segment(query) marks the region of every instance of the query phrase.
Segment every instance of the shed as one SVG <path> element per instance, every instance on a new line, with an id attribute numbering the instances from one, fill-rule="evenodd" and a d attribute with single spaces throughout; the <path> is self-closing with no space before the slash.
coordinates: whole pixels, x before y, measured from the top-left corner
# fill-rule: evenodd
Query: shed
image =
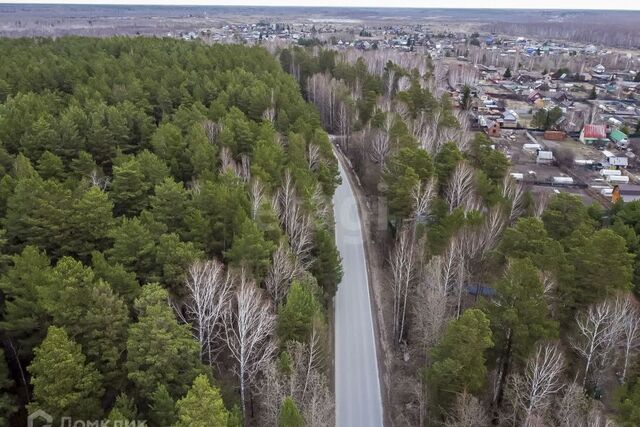
<path id="1" fill-rule="evenodd" d="M 555 176 L 557 177 L 552 177 L 552 183 L 555 185 L 573 185 L 574 181 L 572 177 L 560 176 Z"/>
<path id="2" fill-rule="evenodd" d="M 618 176 L 622 175 L 622 172 L 620 170 L 616 169 L 602 169 L 600 172 L 601 175 L 605 177 L 607 176 L 611 176 L 615 175 Z"/>
<path id="3" fill-rule="evenodd" d="M 605 150 L 601 153 L 603 153 L 605 162 L 612 166 L 621 167 L 627 167 L 628 165 L 628 157 L 624 156 L 617 156 L 611 152 L 607 150 Z"/>
<path id="4" fill-rule="evenodd" d="M 628 184 L 629 182 L 629 177 L 625 175 L 608 175 L 610 176 L 606 176 L 606 180 L 611 183 L 620 184 Z"/>
<path id="5" fill-rule="evenodd" d="M 566 138 L 566 133 L 562 131 L 558 131 L 548 130 L 544 132 L 543 137 L 544 139 L 558 141 L 564 141 Z"/>
<path id="6" fill-rule="evenodd" d="M 553 152 L 551 151 L 547 151 L 539 150 L 538 153 L 536 160 L 536 163 L 541 164 L 549 164 L 553 162 Z"/>

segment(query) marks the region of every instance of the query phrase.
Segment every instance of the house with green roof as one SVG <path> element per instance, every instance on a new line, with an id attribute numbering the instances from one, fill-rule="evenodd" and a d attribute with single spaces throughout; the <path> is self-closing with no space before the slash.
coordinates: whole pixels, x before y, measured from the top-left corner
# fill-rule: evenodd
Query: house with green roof
<path id="1" fill-rule="evenodd" d="M 628 144 L 629 143 L 627 135 L 618 129 L 613 129 L 610 134 L 609 137 L 617 146 L 625 148 Z"/>

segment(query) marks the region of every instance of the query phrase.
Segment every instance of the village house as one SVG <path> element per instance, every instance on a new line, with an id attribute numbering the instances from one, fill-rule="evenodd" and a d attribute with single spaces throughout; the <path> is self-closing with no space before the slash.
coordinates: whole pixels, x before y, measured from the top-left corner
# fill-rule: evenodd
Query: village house
<path id="1" fill-rule="evenodd" d="M 514 111 L 512 110 L 506 110 L 502 115 L 502 128 L 517 128 L 518 126 L 519 115 Z"/>
<path id="2" fill-rule="evenodd" d="M 611 141 L 615 143 L 618 148 L 622 148 L 623 149 L 628 147 L 629 141 L 627 135 L 618 129 L 614 129 L 610 134 L 609 137 Z"/>
<path id="3" fill-rule="evenodd" d="M 606 125 L 586 124 L 581 131 L 579 140 L 585 144 L 597 144 L 605 142 L 609 142 L 606 133 Z"/>

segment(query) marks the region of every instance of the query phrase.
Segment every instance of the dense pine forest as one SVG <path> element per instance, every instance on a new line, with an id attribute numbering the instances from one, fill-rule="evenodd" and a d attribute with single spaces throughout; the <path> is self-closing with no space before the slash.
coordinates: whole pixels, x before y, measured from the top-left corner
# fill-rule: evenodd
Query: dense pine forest
<path id="1" fill-rule="evenodd" d="M 332 424 L 333 402 L 326 373 L 331 366 L 326 313 L 342 272 L 333 239 L 331 197 L 338 181 L 337 164 L 315 108 L 303 100 L 297 83 L 265 49 L 142 38 L 0 39 L 0 199 L 1 293 L 0 424 L 24 424 L 27 414 L 42 409 L 56 418 L 127 420 L 145 420 L 153 426 L 237 426 L 257 416 L 263 425 Z"/>
<path id="2" fill-rule="evenodd" d="M 383 350 L 382 377 L 388 420 L 395 425 L 470 427 L 500 426 L 640 426 L 640 312 L 637 298 L 640 293 L 640 202 L 619 203 L 607 210 L 596 203 L 586 205 L 580 197 L 567 193 L 533 193 L 509 176 L 509 160 L 484 133 L 471 132 L 463 101 L 456 109 L 449 92 L 465 75 L 423 55 L 406 54 L 395 51 L 340 51 L 294 47 L 280 51 L 281 65 L 299 81 L 308 99 L 317 106 L 325 128 L 336 134 L 339 144 L 350 158 L 371 207 L 372 226 L 368 233 L 380 251 L 378 279 L 372 284 L 378 295 L 380 335 Z"/>

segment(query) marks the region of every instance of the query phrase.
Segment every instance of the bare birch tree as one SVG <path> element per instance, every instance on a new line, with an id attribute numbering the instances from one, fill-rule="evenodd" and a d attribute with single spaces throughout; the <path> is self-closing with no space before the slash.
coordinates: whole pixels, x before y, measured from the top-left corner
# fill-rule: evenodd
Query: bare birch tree
<path id="1" fill-rule="evenodd" d="M 102 171 L 99 173 L 98 169 L 93 169 L 89 175 L 89 179 L 92 186 L 97 188 L 102 191 L 106 191 L 107 187 L 110 185 L 111 181 L 109 177 L 101 173 Z"/>
<path id="2" fill-rule="evenodd" d="M 473 192 L 474 188 L 474 172 L 472 167 L 462 160 L 456 167 L 447 185 L 445 193 L 445 197 L 449 205 L 449 210 L 450 212 L 459 207 L 467 207 L 472 203 L 474 196 Z"/>
<path id="3" fill-rule="evenodd" d="M 414 212 L 413 215 L 414 219 L 419 218 L 423 220 L 428 218 L 431 213 L 432 203 L 435 198 L 437 191 L 437 187 L 434 179 L 432 179 L 426 183 L 419 181 L 413 189 L 411 194 L 413 199 Z"/>
<path id="4" fill-rule="evenodd" d="M 391 139 L 390 135 L 395 121 L 395 115 L 388 110 L 389 105 L 382 105 L 383 110 L 386 113 L 382 129 L 378 129 L 373 132 L 371 144 L 372 149 L 370 153 L 372 160 L 380 165 L 380 170 L 383 170 L 386 164 L 386 160 L 390 152 L 391 146 Z"/>
<path id="5" fill-rule="evenodd" d="M 413 317 L 416 329 L 419 335 L 419 342 L 424 345 L 425 354 L 439 341 L 451 316 L 450 302 L 449 298 L 451 285 L 450 280 L 446 273 L 446 266 L 442 256 L 435 256 L 422 268 L 418 282 L 415 296 L 412 307 Z"/>
<path id="6" fill-rule="evenodd" d="M 252 220 L 256 220 L 258 213 L 263 201 L 264 197 L 264 187 L 258 178 L 254 178 L 251 184 L 249 195 L 251 212 L 250 212 Z"/>
<path id="7" fill-rule="evenodd" d="M 281 372 L 279 364 L 277 360 L 271 360 L 263 370 L 263 375 L 260 381 L 258 388 L 260 408 L 260 419 L 264 426 L 276 426 L 278 421 L 279 416 L 282 403 L 288 395 L 288 385 Z"/>
<path id="8" fill-rule="evenodd" d="M 582 385 L 584 388 L 592 372 L 592 368 L 602 366 L 608 361 L 615 349 L 615 346 L 622 332 L 621 327 L 621 316 L 616 309 L 616 301 L 610 299 L 590 306 L 586 313 L 577 314 L 576 319 L 578 334 L 576 338 L 572 340 L 571 345 L 577 353 L 584 361 L 585 365 L 583 375 Z"/>
<path id="9" fill-rule="evenodd" d="M 316 171 L 320 165 L 322 159 L 321 158 L 320 151 L 319 147 L 315 144 L 309 144 L 307 150 L 307 158 L 310 171 Z"/>
<path id="10" fill-rule="evenodd" d="M 236 175 L 240 178 L 245 182 L 249 182 L 251 178 L 251 164 L 250 157 L 246 154 L 242 154 L 241 157 L 240 162 L 237 166 L 237 170 Z"/>
<path id="11" fill-rule="evenodd" d="M 584 424 L 584 419 L 589 407 L 589 401 L 581 385 L 574 381 L 565 387 L 561 399 L 557 400 L 558 404 L 554 412 L 553 421 L 560 427 L 582 427 Z"/>
<path id="12" fill-rule="evenodd" d="M 300 273 L 301 267 L 297 262 L 296 258 L 291 252 L 286 242 L 280 242 L 272 256 L 272 263 L 267 273 L 265 280 L 265 287 L 272 299 L 274 306 L 278 307 L 283 300 L 293 279 Z"/>
<path id="13" fill-rule="evenodd" d="M 557 344 L 542 344 L 537 347 L 535 355 L 528 360 L 523 374 L 515 374 L 511 376 L 507 392 L 516 413 L 516 419 L 520 420 L 522 427 L 533 427 L 540 419 L 544 419 L 547 411 L 553 402 L 556 395 L 561 391 L 564 386 L 562 375 L 565 368 L 565 358 Z"/>
<path id="14" fill-rule="evenodd" d="M 316 219 L 325 224 L 331 219 L 332 202 L 329 197 L 325 194 L 320 183 L 316 182 L 314 186 L 313 191 L 310 196 L 310 203 Z"/>
<path id="15" fill-rule="evenodd" d="M 635 306 L 631 300 L 631 297 L 628 296 L 621 301 L 620 302 L 620 307 L 622 335 L 623 361 L 623 367 L 621 375 L 621 382 L 625 382 L 630 359 L 634 356 L 640 346 L 640 312 Z"/>
<path id="16" fill-rule="evenodd" d="M 215 144 L 216 141 L 220 133 L 222 126 L 215 122 L 209 120 L 205 120 L 202 125 L 208 140 L 209 144 Z"/>
<path id="17" fill-rule="evenodd" d="M 371 160 L 377 164 L 382 171 L 385 166 L 387 157 L 390 151 L 390 138 L 388 133 L 383 130 L 378 129 L 372 132 L 368 132 L 369 136 L 371 139 L 370 145 L 371 149 L 369 153 Z"/>
<path id="18" fill-rule="evenodd" d="M 239 176 L 239 170 L 238 166 L 233 158 L 232 152 L 228 147 L 224 146 L 220 152 L 220 173 L 223 174 L 229 172 L 231 172 L 237 176 Z"/>
<path id="19" fill-rule="evenodd" d="M 337 114 L 337 129 L 338 134 L 341 138 L 341 142 L 346 152 L 347 150 L 348 152 L 352 129 L 352 124 L 353 120 L 351 108 L 349 108 L 345 101 L 340 101 L 339 104 Z"/>
<path id="20" fill-rule="evenodd" d="M 469 394 L 469 393 L 464 392 L 457 395 L 455 404 L 452 412 L 445 423 L 445 427 L 485 427 L 491 424 L 490 419 L 485 409 L 475 396 Z"/>
<path id="21" fill-rule="evenodd" d="M 545 210 L 550 198 L 548 193 L 545 192 L 537 194 L 537 195 L 534 201 L 534 216 L 539 219 L 541 218 Z"/>
<path id="22" fill-rule="evenodd" d="M 523 186 L 515 180 L 507 173 L 503 181 L 502 190 L 502 194 L 504 198 L 510 201 L 509 218 L 508 217 L 509 223 L 512 223 L 524 213 L 525 207 L 525 194 Z"/>
<path id="23" fill-rule="evenodd" d="M 282 372 L 274 360 L 265 370 L 265 374 L 260 386 L 261 421 L 268 426 L 276 426 L 282 402 L 288 395 L 295 401 L 305 421 L 305 425 L 315 427 L 322 427 L 335 424 L 334 398 L 330 390 L 327 378 L 322 369 L 323 361 L 320 346 L 319 336 L 314 328 L 308 343 L 293 342 L 288 345 L 287 352 L 290 356 L 290 368 L 288 372 Z"/>
<path id="24" fill-rule="evenodd" d="M 271 101 L 269 107 L 263 112 L 262 116 L 263 120 L 267 121 L 271 123 L 274 123 L 276 117 L 275 98 L 274 90 L 272 88 L 271 95 Z"/>
<path id="25" fill-rule="evenodd" d="M 311 252 L 313 241 L 313 227 L 310 215 L 305 213 L 298 199 L 294 183 L 290 173 L 286 170 L 282 187 L 277 191 L 275 207 L 282 225 L 288 237 L 289 245 L 303 267 L 306 268 L 311 264 Z"/>
<path id="26" fill-rule="evenodd" d="M 232 295 L 232 282 L 225 272 L 223 263 L 215 260 L 197 261 L 189 267 L 185 284 L 187 295 L 184 306 L 185 315 L 183 320 L 189 321 L 193 325 L 194 335 L 200 344 L 201 350 L 201 359 L 206 361 L 211 365 L 215 360 L 216 353 L 214 346 L 220 336 L 223 319 L 229 307 L 229 302 Z M 182 311 L 178 310 L 179 316 L 183 318 Z"/>
<path id="27" fill-rule="evenodd" d="M 393 306 L 394 313 L 393 318 L 393 328 L 395 338 L 398 344 L 402 341 L 405 327 L 407 303 L 410 291 L 414 280 L 416 255 L 415 250 L 415 244 L 412 226 L 406 225 L 400 230 L 399 235 L 391 255 L 390 262 L 392 276 Z"/>
<path id="28" fill-rule="evenodd" d="M 224 319 L 225 342 L 230 353 L 236 363 L 236 371 L 240 385 L 241 400 L 243 412 L 246 410 L 247 394 L 250 390 L 250 384 L 259 372 L 265 368 L 276 351 L 276 346 L 272 338 L 275 331 L 276 318 L 273 312 L 270 302 L 262 297 L 262 292 L 242 272 L 240 276 L 238 286 L 232 298 L 230 309 L 226 311 Z"/>

